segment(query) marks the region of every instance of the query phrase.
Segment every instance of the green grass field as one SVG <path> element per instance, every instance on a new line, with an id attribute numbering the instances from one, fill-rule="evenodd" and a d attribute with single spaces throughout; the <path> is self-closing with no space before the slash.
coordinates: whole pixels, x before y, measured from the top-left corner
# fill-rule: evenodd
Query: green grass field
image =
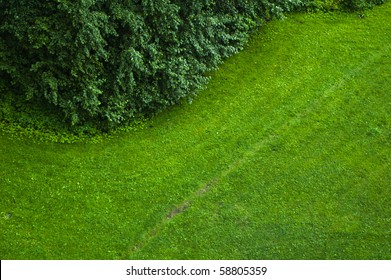
<path id="1" fill-rule="evenodd" d="M 11 139 L 5 135 L 0 136 L 0 259 L 391 259 L 391 2 L 366 12 L 364 19 L 354 14 L 305 14 L 291 15 L 284 21 L 274 21 L 263 27 L 242 52 L 226 61 L 219 71 L 214 72 L 208 86 L 191 105 L 185 104 L 163 112 L 147 124 L 147 128 L 135 132 L 119 134 L 98 144 L 76 144 L 34 143 L 26 139 Z"/>

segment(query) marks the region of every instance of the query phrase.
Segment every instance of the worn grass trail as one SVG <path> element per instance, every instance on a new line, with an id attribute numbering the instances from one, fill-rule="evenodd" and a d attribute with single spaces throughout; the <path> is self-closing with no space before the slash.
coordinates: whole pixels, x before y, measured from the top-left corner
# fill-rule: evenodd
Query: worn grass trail
<path id="1" fill-rule="evenodd" d="M 391 257 L 390 233 L 391 131 L 391 22 L 391 4 L 386 4 L 368 12 L 364 18 L 345 14 L 324 14 L 292 15 L 284 22 L 274 22 L 263 28 L 244 51 L 229 60 L 215 73 L 207 89 L 190 105 L 178 106 L 159 115 L 146 129 L 133 133 L 124 134 L 100 144 L 33 144 L 23 140 L 12 140 L 0 135 L 0 231 L 0 258 L 57 259 L 268 259 L 387 259 Z"/>
<path id="2" fill-rule="evenodd" d="M 357 66 L 354 70 L 346 74 L 342 77 L 333 85 L 330 88 L 323 91 L 323 95 L 314 100 L 309 104 L 302 108 L 300 112 L 289 118 L 280 126 L 275 128 L 273 132 L 267 135 L 258 142 L 254 143 L 249 149 L 245 151 L 241 157 L 231 164 L 218 175 L 202 186 L 168 214 L 166 218 L 159 223 L 146 234 L 142 241 L 135 246 L 132 250 L 133 253 L 141 249 L 145 244 L 145 240 L 149 241 L 157 236 L 158 232 L 163 228 L 168 221 L 190 208 L 195 201 L 215 187 L 217 188 L 220 182 L 230 175 L 248 164 L 263 150 L 271 147 L 283 137 L 284 131 L 290 127 L 301 124 L 305 118 L 311 117 L 315 111 L 321 110 L 325 110 L 327 105 L 329 111 L 334 104 L 323 104 L 329 101 L 333 94 L 337 94 L 346 89 L 353 78 L 358 75 L 362 74 L 366 69 L 370 69 L 374 67 L 382 54 L 387 53 L 391 51 L 389 44 L 379 52 L 363 61 L 361 65 Z M 239 172 L 248 173 L 251 167 L 247 169 Z M 242 184 L 238 184 L 238 193 Z M 239 222 L 243 218 L 237 218 Z M 175 257 L 180 258 L 181 254 Z M 229 259 L 233 257 L 228 255 Z M 184 248 L 181 248 L 181 253 Z"/>

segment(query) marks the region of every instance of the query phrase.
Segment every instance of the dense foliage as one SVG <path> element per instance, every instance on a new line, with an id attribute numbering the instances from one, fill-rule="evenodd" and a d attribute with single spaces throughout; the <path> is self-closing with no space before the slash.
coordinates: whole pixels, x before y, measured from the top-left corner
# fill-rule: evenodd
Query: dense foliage
<path id="1" fill-rule="evenodd" d="M 360 8 L 366 3 L 379 2 L 384 0 L 333 0 L 329 1 L 271 0 L 231 0 L 227 1 L 205 0 L 194 1 L 186 0 L 48 0 L 20 0 L 16 1 L 0 0 L 0 90 L 4 93 L 2 102 L 9 105 L 0 110 L 0 118 L 15 117 L 15 112 L 24 111 L 24 118 L 31 118 L 43 111 L 70 125 L 81 125 L 87 127 L 99 127 L 105 130 L 129 120 L 154 113 L 185 98 L 190 99 L 207 81 L 206 72 L 212 70 L 225 58 L 237 52 L 243 45 L 249 33 L 263 21 L 268 20 L 292 9 L 311 7 L 320 8 L 346 5 L 355 9 Z M 29 111 L 28 106 L 39 109 Z"/>

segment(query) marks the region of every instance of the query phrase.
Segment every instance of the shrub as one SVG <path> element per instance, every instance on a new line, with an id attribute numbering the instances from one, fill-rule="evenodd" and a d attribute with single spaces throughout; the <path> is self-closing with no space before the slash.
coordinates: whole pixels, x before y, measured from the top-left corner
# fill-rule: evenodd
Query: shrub
<path id="1" fill-rule="evenodd" d="M 32 1 L 21 0 L 19 1 L 1 1 L 0 52 L 0 78 L 12 81 L 11 87 L 16 99 L 37 102 L 51 108 L 55 108 L 56 116 L 64 120 L 71 125 L 94 123 L 105 129 L 138 116 L 151 114 L 186 97 L 191 99 L 198 89 L 206 83 L 205 72 L 214 68 L 226 57 L 238 51 L 249 31 L 259 24 L 258 15 L 271 16 L 277 15 L 281 11 L 267 1 L 175 1 L 163 0 L 159 1 L 145 0 L 141 1 L 71 0 Z"/>
<path id="2" fill-rule="evenodd" d="M 43 109 L 32 110 L 21 107 L 17 109 L 30 115 L 31 120 L 38 111 L 70 126 L 86 127 L 90 130 L 108 130 L 119 124 L 152 114 L 183 99 L 192 99 L 196 93 L 207 81 L 206 72 L 216 68 L 222 60 L 240 50 L 251 31 L 262 23 L 275 17 L 281 17 L 283 13 L 307 5 L 308 1 L 290 0 L 230 0 L 226 1 L 204 0 L 193 1 L 187 0 L 49 0 L 44 1 L 32 0 L 0 1 L 0 81 L 12 95 L 14 103 Z M 351 0 L 353 4 L 347 7 L 362 7 L 361 0 Z M 384 0 L 371 0 L 364 3 L 376 3 Z M 13 114 L 16 119 L 23 115 Z"/>

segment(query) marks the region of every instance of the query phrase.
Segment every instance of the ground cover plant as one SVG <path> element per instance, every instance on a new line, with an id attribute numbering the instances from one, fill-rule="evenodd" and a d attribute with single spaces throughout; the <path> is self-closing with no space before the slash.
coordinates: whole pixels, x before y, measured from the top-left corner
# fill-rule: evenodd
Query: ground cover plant
<path id="1" fill-rule="evenodd" d="M 73 144 L 39 143 L 0 136 L 0 259 L 391 259 L 390 187 L 391 177 L 391 98 L 391 4 L 387 3 L 362 14 L 326 13 L 290 15 L 285 21 L 272 21 L 255 35 L 244 51 L 229 59 L 213 76 L 208 86 L 191 105 L 180 105 L 160 114 L 139 131 L 120 134 L 96 144 Z"/>

